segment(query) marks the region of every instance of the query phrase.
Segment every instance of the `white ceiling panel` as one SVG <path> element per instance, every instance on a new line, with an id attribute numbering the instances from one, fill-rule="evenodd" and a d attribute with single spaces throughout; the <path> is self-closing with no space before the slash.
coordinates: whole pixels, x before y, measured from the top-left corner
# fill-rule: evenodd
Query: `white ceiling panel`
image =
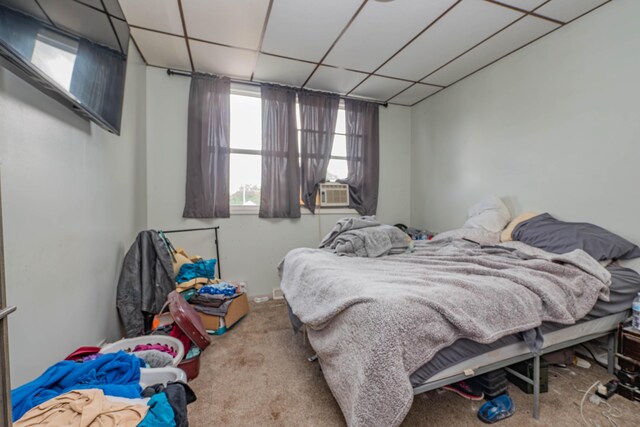
<path id="1" fill-rule="evenodd" d="M 269 0 L 182 0 L 188 36 L 191 37 L 237 47 L 253 49 L 258 48 L 269 3 Z"/>
<path id="2" fill-rule="evenodd" d="M 90 6 L 103 10 L 105 10 L 104 9 L 100 0 L 77 0 L 79 1 Z"/>
<path id="3" fill-rule="evenodd" d="M 502 3 L 519 8 L 524 10 L 531 11 L 545 2 L 547 0 L 499 0 L 500 3 Z"/>
<path id="4" fill-rule="evenodd" d="M 437 22 L 410 45 L 379 70 L 379 74 L 410 79 L 420 79 L 518 18 L 523 14 L 504 7 L 489 3 L 475 0 L 464 0 Z"/>
<path id="5" fill-rule="evenodd" d="M 54 2 L 42 2 L 41 5 L 48 16 L 55 22 L 57 26 L 66 30 L 72 33 L 81 35 L 96 43 L 108 46 L 116 50 L 120 51 L 119 45 L 106 13 L 98 11 L 73 0 L 57 0 Z"/>
<path id="6" fill-rule="evenodd" d="M 543 6 L 535 12 L 538 14 L 556 19 L 565 22 L 567 22 L 581 15 L 606 2 L 605 0 L 552 0 L 552 1 Z"/>
<path id="7" fill-rule="evenodd" d="M 135 40 L 148 64 L 170 68 L 190 71 L 191 67 L 188 55 L 186 43 L 183 37 L 172 36 L 150 31 L 132 28 L 131 35 Z"/>
<path id="8" fill-rule="evenodd" d="M 315 67 L 314 64 L 286 59 L 262 54 L 260 54 L 254 75 L 254 80 L 266 82 L 272 82 L 298 86 L 304 83 Z"/>
<path id="9" fill-rule="evenodd" d="M 445 86 L 449 85 L 535 39 L 559 27 L 559 25 L 549 21 L 533 17 L 527 16 L 464 55 L 427 77 L 423 82 Z"/>
<path id="10" fill-rule="evenodd" d="M 362 0 L 323 0 L 319 1 L 301 0 L 275 0 L 272 9 L 262 48 L 264 52 L 277 54 L 312 61 L 319 61 L 335 40 L 362 3 Z"/>
<path id="11" fill-rule="evenodd" d="M 331 65 L 371 72 L 378 67 L 387 59 L 432 22 L 456 1 L 454 0 L 403 0 L 394 2 L 382 2 L 372 1 L 367 4 L 331 51 L 324 62 Z"/>
<path id="12" fill-rule="evenodd" d="M 442 89 L 441 88 L 434 86 L 427 85 L 419 83 L 411 87 L 389 101 L 390 102 L 410 106 L 435 93 Z"/>
<path id="13" fill-rule="evenodd" d="M 221 75 L 245 79 L 249 79 L 255 66 L 257 53 L 252 51 L 232 48 L 195 41 L 190 41 L 191 51 L 195 69 L 199 71 Z"/>
<path id="14" fill-rule="evenodd" d="M 355 72 L 337 68 L 333 68 L 324 66 L 320 66 L 313 75 L 306 86 L 308 88 L 345 94 L 351 90 L 367 76 L 367 74 Z"/>
<path id="15" fill-rule="evenodd" d="M 2 4 L 12 9 L 24 12 L 26 14 L 41 20 L 48 23 L 48 20 L 40 8 L 34 0 L 3 0 Z"/>
<path id="16" fill-rule="evenodd" d="M 119 0 L 126 18 L 129 24 L 142 27 L 166 32 L 178 35 L 184 35 L 178 4 L 176 0 Z"/>
<path id="17" fill-rule="evenodd" d="M 390 98 L 413 83 L 374 75 L 370 77 L 354 90 L 351 94 L 355 96 L 370 98 L 380 100 L 385 100 Z"/>
<path id="18" fill-rule="evenodd" d="M 105 6 L 108 13 L 116 17 L 121 19 L 125 19 L 125 17 L 122 11 L 118 0 L 103 0 Z"/>

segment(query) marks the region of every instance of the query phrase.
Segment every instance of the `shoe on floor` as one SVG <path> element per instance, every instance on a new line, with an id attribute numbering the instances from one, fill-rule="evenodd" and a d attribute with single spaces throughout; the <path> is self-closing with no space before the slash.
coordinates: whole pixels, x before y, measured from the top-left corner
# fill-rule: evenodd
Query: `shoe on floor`
<path id="1" fill-rule="evenodd" d="M 463 397 L 470 400 L 478 401 L 484 399 L 484 393 L 475 385 L 465 381 L 460 381 L 460 382 L 444 386 L 443 389 L 454 392 Z"/>
<path id="2" fill-rule="evenodd" d="M 487 402 L 481 406 L 477 414 L 478 418 L 482 421 L 488 424 L 491 424 L 512 416 L 515 412 L 515 404 L 507 394 L 498 396 L 494 399 Z"/>

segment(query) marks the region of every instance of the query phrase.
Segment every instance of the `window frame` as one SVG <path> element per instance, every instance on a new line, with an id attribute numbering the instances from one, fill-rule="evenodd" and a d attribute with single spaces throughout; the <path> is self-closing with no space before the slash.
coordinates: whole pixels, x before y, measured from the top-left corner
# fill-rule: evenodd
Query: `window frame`
<path id="1" fill-rule="evenodd" d="M 230 91 L 232 95 L 246 96 L 250 97 L 261 98 L 260 88 L 254 85 L 232 82 Z M 259 205 L 232 205 L 230 202 L 230 215 L 256 215 L 259 211 Z M 316 214 L 352 214 L 356 213 L 355 209 L 349 208 L 328 208 L 316 207 Z M 262 156 L 262 150 L 241 148 L 233 148 L 230 140 L 229 154 L 238 154 Z M 312 214 L 301 202 L 301 215 L 310 215 Z M 330 159 L 343 160 L 347 160 L 347 156 L 330 156 Z M 345 133 L 335 132 L 334 135 L 344 136 L 346 140 L 346 128 Z M 344 110 L 344 101 L 340 100 L 339 109 Z M 297 132 L 300 133 L 299 123 L 296 123 Z M 296 101 L 296 108 L 298 108 L 298 104 Z"/>

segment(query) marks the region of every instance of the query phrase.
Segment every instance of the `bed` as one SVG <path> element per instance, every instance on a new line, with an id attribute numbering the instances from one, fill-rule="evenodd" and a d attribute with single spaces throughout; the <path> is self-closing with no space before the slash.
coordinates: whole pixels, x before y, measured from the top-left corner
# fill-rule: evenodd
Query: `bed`
<path id="1" fill-rule="evenodd" d="M 532 323 L 522 322 L 512 332 L 497 335 L 492 331 L 482 331 L 473 339 L 463 336 L 450 336 L 452 329 L 447 329 L 434 343 L 424 345 L 424 330 L 414 332 L 405 317 L 387 313 L 372 314 L 372 310 L 384 310 L 384 298 L 395 299 L 389 292 L 396 287 L 385 287 L 383 282 L 367 288 L 366 283 L 375 281 L 374 261 L 331 256 L 307 249 L 298 257 L 288 255 L 281 266 L 282 287 L 290 305 L 290 314 L 295 328 L 306 324 L 310 343 L 316 351 L 328 383 L 349 425 L 400 425 L 413 400 L 406 397 L 407 390 L 412 395 L 428 391 L 525 360 L 534 358 L 534 371 L 539 372 L 541 356 L 556 350 L 602 337 L 608 337 L 609 369 L 613 368 L 615 327 L 628 316 L 628 309 L 638 289 L 631 286 L 611 287 L 606 271 L 594 259 L 560 259 L 541 254 L 537 249 L 526 250 L 519 244 L 505 245 L 497 249 L 458 239 L 448 239 L 438 244 L 441 251 L 479 251 L 491 257 L 524 258 L 523 251 L 532 257 L 525 261 L 544 269 L 564 265 L 560 271 L 535 271 L 533 275 L 547 275 L 548 283 L 538 288 L 527 288 L 526 279 L 509 277 L 508 286 L 525 286 L 512 303 L 519 304 L 519 298 L 530 292 L 537 293 L 543 303 L 553 305 L 556 298 L 569 298 L 546 311 Z M 376 259 L 377 263 L 393 263 L 394 267 L 402 266 L 410 271 L 396 271 L 398 283 L 424 280 L 419 269 L 411 263 L 411 256 L 396 255 Z M 522 337 L 532 333 L 541 333 L 544 338 L 541 348 L 532 351 L 531 337 L 525 342 Z M 323 315 L 316 306 L 327 299 L 336 299 L 331 316 Z M 353 286 L 360 286 L 361 297 L 350 298 L 346 303 L 342 293 Z M 310 278 L 336 268 L 335 275 L 328 274 L 330 284 L 313 282 Z M 534 386 L 534 417 L 538 417 L 539 383 L 522 378 Z M 356 278 L 348 278 L 345 270 L 339 271 L 340 263 L 353 264 Z M 448 267 L 441 265 L 428 275 L 447 277 Z M 471 271 L 475 278 L 493 274 L 484 269 Z M 551 292 L 549 282 L 564 289 L 565 294 Z M 509 266 L 489 264 L 497 271 L 510 271 Z M 454 335 L 466 327 L 462 324 L 454 322 Z M 562 306 L 572 306 L 571 313 L 558 313 Z M 566 288 L 566 283 L 582 286 L 588 282 L 585 288 Z M 506 281 L 500 272 L 493 280 L 497 282 Z M 394 281 L 393 268 L 385 280 Z M 430 244 L 416 246 L 418 253 Z M 466 313 L 458 313 L 465 319 L 473 319 Z M 417 291 L 409 286 L 407 296 Z M 469 284 L 463 281 L 458 287 L 464 288 Z M 570 276 L 555 278 L 556 273 Z M 415 299 L 424 298 L 418 293 L 414 294 Z M 410 352 L 426 355 L 413 357 Z M 548 321 L 555 316 L 562 321 Z M 399 323 L 389 327 L 389 321 Z M 443 307 L 444 312 L 453 307 Z M 518 314 L 511 314 L 513 320 Z"/>

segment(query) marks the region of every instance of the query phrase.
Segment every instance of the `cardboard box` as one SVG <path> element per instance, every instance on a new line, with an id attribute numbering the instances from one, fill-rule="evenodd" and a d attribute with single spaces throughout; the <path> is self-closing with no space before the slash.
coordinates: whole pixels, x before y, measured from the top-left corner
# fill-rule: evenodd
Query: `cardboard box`
<path id="1" fill-rule="evenodd" d="M 232 300 L 228 308 L 227 314 L 224 318 L 217 316 L 209 315 L 199 312 L 198 313 L 202 321 L 205 328 L 210 333 L 217 334 L 221 334 L 230 328 L 249 312 L 249 305 L 246 293 L 242 293 L 241 295 Z"/>

